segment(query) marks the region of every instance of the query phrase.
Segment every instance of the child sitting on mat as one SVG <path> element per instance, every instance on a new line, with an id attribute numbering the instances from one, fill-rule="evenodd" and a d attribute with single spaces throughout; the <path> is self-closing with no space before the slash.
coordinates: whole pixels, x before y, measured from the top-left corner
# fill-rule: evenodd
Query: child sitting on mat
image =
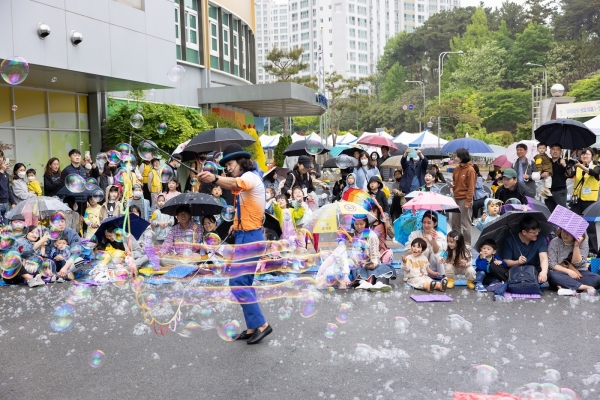
<path id="1" fill-rule="evenodd" d="M 443 278 L 441 282 L 437 282 L 429 277 L 428 275 L 433 273 L 434 271 L 430 269 L 428 258 L 423 255 L 423 251 L 427 249 L 427 244 L 425 240 L 421 238 L 416 238 L 411 243 L 411 254 L 402 257 L 402 270 L 404 271 L 407 282 L 410 285 L 415 289 L 424 290 L 428 292 L 433 292 L 433 290 L 445 291 L 448 283 L 447 279 Z"/>

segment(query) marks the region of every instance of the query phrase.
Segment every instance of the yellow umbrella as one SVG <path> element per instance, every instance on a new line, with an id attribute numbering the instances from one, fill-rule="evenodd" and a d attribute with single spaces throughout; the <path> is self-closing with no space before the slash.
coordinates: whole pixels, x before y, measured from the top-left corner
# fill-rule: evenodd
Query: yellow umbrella
<path id="1" fill-rule="evenodd" d="M 345 216 L 366 215 L 370 223 L 375 221 L 376 217 L 362 206 L 351 202 L 343 201 L 333 203 L 328 204 L 320 208 L 316 211 L 308 222 L 304 224 L 304 228 L 313 233 L 326 233 L 337 232 Z"/>

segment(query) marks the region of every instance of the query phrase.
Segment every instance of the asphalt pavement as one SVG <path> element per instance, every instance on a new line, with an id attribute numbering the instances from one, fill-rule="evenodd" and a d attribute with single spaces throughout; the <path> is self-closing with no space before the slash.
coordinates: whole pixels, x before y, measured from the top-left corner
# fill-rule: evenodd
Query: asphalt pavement
<path id="1" fill-rule="evenodd" d="M 583 398 L 597 399 L 600 380 L 600 353 L 596 349 L 600 341 L 597 313 L 600 297 L 567 298 L 546 291 L 540 300 L 514 300 L 510 302 L 494 302 L 492 293 L 477 293 L 460 286 L 448 291 L 453 303 L 415 303 L 409 296 L 423 293 L 405 287 L 400 276 L 389 293 L 331 290 L 306 292 L 299 296 L 291 283 L 273 299 L 261 304 L 274 332 L 260 344 L 251 346 L 244 342 L 224 340 L 228 320 L 238 320 L 244 330 L 242 313 L 238 305 L 226 303 L 197 303 L 183 306 L 177 328 L 162 336 L 145 324 L 130 284 L 83 288 L 70 283 L 54 284 L 32 289 L 22 286 L 0 287 L 0 399 L 280 399 L 284 398 L 389 399 L 452 399 L 454 392 L 515 392 L 528 383 L 544 383 L 546 392 L 568 388 Z M 155 308 L 157 319 L 166 320 L 174 316 L 182 284 L 157 286 L 145 285 L 140 298 L 162 302 L 170 292 L 171 303 Z M 315 299 L 314 308 L 307 312 L 307 298 Z"/>

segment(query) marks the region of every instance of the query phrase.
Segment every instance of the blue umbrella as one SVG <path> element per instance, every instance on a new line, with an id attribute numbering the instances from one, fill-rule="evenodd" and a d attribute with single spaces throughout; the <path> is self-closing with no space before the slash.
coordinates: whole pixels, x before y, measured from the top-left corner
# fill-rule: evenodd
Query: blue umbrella
<path id="1" fill-rule="evenodd" d="M 330 153 L 331 156 L 336 157 L 343 153 L 352 156 L 353 152 L 356 150 L 362 151 L 364 148 L 363 146 L 355 144 L 344 144 L 340 145 L 337 145 L 331 148 Z"/>
<path id="2" fill-rule="evenodd" d="M 463 148 L 467 149 L 471 153 L 494 153 L 493 149 L 486 143 L 480 140 L 469 138 L 462 138 L 460 139 L 452 140 L 446 144 L 441 148 L 441 152 L 456 152 L 458 149 Z"/>
<path id="3" fill-rule="evenodd" d="M 137 240 L 141 237 L 142 233 L 146 230 L 150 223 L 142 218 L 132 213 L 129 213 L 129 218 L 130 222 L 126 225 L 126 232 L 130 232 L 135 238 Z M 125 215 L 120 216 L 108 218 L 104 220 L 97 230 L 95 234 L 99 241 L 103 237 L 105 231 L 109 225 L 115 225 L 120 228 L 122 228 L 124 223 Z"/>

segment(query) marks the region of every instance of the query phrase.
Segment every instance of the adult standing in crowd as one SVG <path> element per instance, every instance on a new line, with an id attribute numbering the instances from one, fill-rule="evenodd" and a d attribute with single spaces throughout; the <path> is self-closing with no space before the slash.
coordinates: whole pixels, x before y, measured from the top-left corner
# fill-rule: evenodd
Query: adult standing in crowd
<path id="1" fill-rule="evenodd" d="M 570 210 L 582 216 L 585 210 L 599 199 L 600 175 L 600 165 L 597 165 L 592 161 L 593 153 L 591 148 L 586 148 L 581 151 L 580 158 L 574 165 L 575 171 L 575 176 L 573 190 L 573 202 Z M 598 247 L 595 223 L 590 223 L 587 229 L 587 233 L 589 238 L 589 246 L 592 253 L 598 254 Z"/>
<path id="2" fill-rule="evenodd" d="M 13 193 L 15 201 L 19 203 L 28 199 L 29 198 L 37 196 L 35 193 L 29 191 L 26 179 L 26 166 L 22 163 L 16 163 L 13 168 L 13 180 L 12 185 Z"/>
<path id="3" fill-rule="evenodd" d="M 366 151 L 362 151 L 359 156 L 359 162 L 358 166 L 354 169 L 354 173 L 356 180 L 356 186 L 360 189 L 366 191 L 368 190 L 368 182 L 372 176 L 379 175 L 379 171 L 377 167 L 373 164 L 371 159 Z"/>
<path id="4" fill-rule="evenodd" d="M 393 182 L 393 177 L 394 169 L 387 167 L 382 168 L 381 166 L 386 160 L 390 158 L 389 149 L 386 145 L 381 147 L 382 156 L 378 158 L 377 166 L 381 174 L 382 180 L 385 182 Z"/>
<path id="5" fill-rule="evenodd" d="M 312 167 L 312 161 L 307 155 L 298 156 L 298 161 L 291 172 L 289 171 L 281 193 L 285 195 L 289 198 L 291 197 L 293 187 L 298 186 L 302 188 L 305 198 L 309 192 L 314 192 L 314 186 L 311 178 L 309 172 Z"/>
<path id="6" fill-rule="evenodd" d="M 473 217 L 476 218 L 479 216 L 478 213 L 484 206 L 485 201 L 487 198 L 487 194 L 484 189 L 483 184 L 483 178 L 477 165 L 473 164 L 473 168 L 475 172 L 476 176 L 476 181 L 472 211 Z"/>
<path id="7" fill-rule="evenodd" d="M 10 182 L 9 175 L 6 171 L 7 165 L 6 161 L 4 157 L 4 153 L 0 149 L 0 223 L 4 223 L 4 218 L 9 209 L 16 204 L 12 191 L 10 187 Z"/>
<path id="8" fill-rule="evenodd" d="M 410 148 L 407 148 L 401 159 L 402 175 L 400 185 L 401 190 L 405 195 L 425 185 L 425 174 L 428 169 L 429 162 L 427 158 L 423 156 L 420 150 L 416 151 L 417 157 L 409 158 Z"/>
<path id="9" fill-rule="evenodd" d="M 471 244 L 472 212 L 472 205 L 475 191 L 476 181 L 476 174 L 472 164 L 470 155 L 467 149 L 461 148 L 456 151 L 455 161 L 456 165 L 453 172 L 453 188 L 454 198 L 460 209 L 460 213 L 451 213 L 451 225 L 453 230 L 457 230 L 463 234 L 465 240 L 465 244 L 468 248 Z"/>
<path id="10" fill-rule="evenodd" d="M 251 159 L 251 155 L 238 144 L 230 144 L 224 150 L 220 165 L 226 168 L 231 177 L 220 177 L 204 170 L 198 177 L 204 182 L 215 184 L 230 191 L 236 196 L 234 201 L 236 212 L 232 228 L 236 245 L 260 242 L 265 240 L 263 225 L 263 220 L 265 212 L 265 189 L 261 179 L 256 170 L 255 164 Z M 247 329 L 241 333 L 237 340 L 247 340 L 247 344 L 257 344 L 272 332 L 272 328 L 265 318 L 257 302 L 255 291 L 252 287 L 256 263 L 257 258 L 244 260 L 250 269 L 244 269 L 245 274 L 229 279 L 229 285 L 232 289 L 233 294 L 240 302 L 245 318 Z M 310 164 L 310 160 L 307 156 L 300 156 L 298 164 L 305 167 L 306 163 Z M 308 166 L 305 172 L 308 176 Z M 307 161 L 302 160 L 306 157 Z"/>
<path id="11" fill-rule="evenodd" d="M 61 174 L 61 179 L 63 183 L 66 183 L 66 177 L 71 174 L 80 175 L 86 181 L 88 174 L 84 166 L 81 165 L 81 152 L 77 149 L 71 149 L 68 154 L 70 159 L 70 164 L 64 168 Z M 87 207 L 87 196 L 77 193 L 72 194 L 75 198 L 78 206 L 78 210 L 79 214 L 83 216 Z"/>
<path id="12" fill-rule="evenodd" d="M 64 186 L 63 182 L 61 178 L 60 162 L 58 158 L 53 157 L 48 160 L 45 168 L 45 172 L 43 176 L 44 182 L 44 195 L 50 197 L 56 196 L 57 192 Z"/>
<path id="13" fill-rule="evenodd" d="M 530 197 L 535 197 L 537 190 L 535 181 L 532 178 L 532 172 L 538 172 L 534 162 L 528 160 L 526 156 L 528 148 L 526 144 L 520 143 L 516 145 L 516 151 L 518 158 L 513 164 L 513 168 L 517 173 L 517 181 L 525 185 L 526 191 L 526 195 Z"/>
<path id="14" fill-rule="evenodd" d="M 569 178 L 569 172 L 566 165 L 566 161 L 562 158 L 561 159 L 562 148 L 560 144 L 557 143 L 550 146 L 550 152 L 552 164 L 552 181 L 551 190 L 552 196 L 550 196 L 545 199 L 545 204 L 552 213 L 558 204 L 567 208 L 567 178 Z M 543 180 L 548 177 L 550 173 L 544 172 L 540 176 Z"/>

